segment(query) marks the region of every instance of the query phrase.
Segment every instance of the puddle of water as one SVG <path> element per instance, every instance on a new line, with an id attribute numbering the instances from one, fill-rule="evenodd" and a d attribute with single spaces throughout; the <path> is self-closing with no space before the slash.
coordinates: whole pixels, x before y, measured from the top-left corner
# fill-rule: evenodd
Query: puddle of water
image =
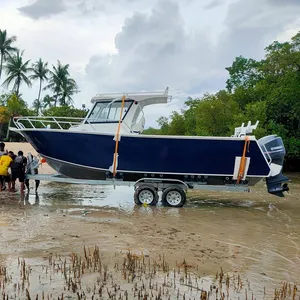
<path id="1" fill-rule="evenodd" d="M 40 205 L 57 206 L 84 206 L 108 208 L 115 208 L 127 211 L 132 211 L 134 204 L 132 198 L 133 189 L 129 187 L 116 187 L 116 190 L 112 187 L 104 186 L 72 185 L 51 184 L 43 186 L 40 192 Z M 32 196 L 30 196 L 29 201 L 31 202 Z"/>

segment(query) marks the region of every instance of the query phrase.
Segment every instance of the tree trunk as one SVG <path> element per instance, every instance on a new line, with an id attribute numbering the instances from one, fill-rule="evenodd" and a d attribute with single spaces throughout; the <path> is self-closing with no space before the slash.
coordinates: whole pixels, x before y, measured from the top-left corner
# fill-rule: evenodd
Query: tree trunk
<path id="1" fill-rule="evenodd" d="M 9 128 L 11 125 L 11 123 L 12 117 L 10 117 L 7 130 L 6 136 L 6 140 L 9 141 L 9 136 L 10 132 Z"/>
<path id="2" fill-rule="evenodd" d="M 40 99 L 42 84 L 42 80 L 40 79 L 39 91 L 38 95 L 37 104 L 37 115 L 39 115 L 40 103 Z"/>
<path id="3" fill-rule="evenodd" d="M 20 82 L 18 79 L 17 86 L 16 94 L 19 98 L 19 90 L 20 86 Z"/>
<path id="4" fill-rule="evenodd" d="M 57 104 L 58 92 L 55 97 L 54 106 L 55 108 Z"/>
<path id="5" fill-rule="evenodd" d="M 3 65 L 3 55 L 1 55 L 0 62 L 0 80 L 1 78 L 2 71 Z"/>

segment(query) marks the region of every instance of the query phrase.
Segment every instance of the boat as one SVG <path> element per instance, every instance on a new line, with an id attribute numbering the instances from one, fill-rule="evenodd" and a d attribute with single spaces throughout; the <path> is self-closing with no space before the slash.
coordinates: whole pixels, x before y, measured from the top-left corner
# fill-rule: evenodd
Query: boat
<path id="1" fill-rule="evenodd" d="M 112 179 L 135 182 L 145 178 L 156 180 L 176 180 L 188 185 L 192 182 L 214 186 L 227 185 L 242 185 L 253 186 L 262 180 L 266 180 L 267 189 L 269 193 L 282 197 L 284 192 L 288 190 L 288 178 L 282 174 L 282 170 L 286 151 L 281 137 L 274 135 L 266 136 L 258 140 L 251 133 L 258 127 L 258 122 L 253 125 L 249 122 L 246 126 L 237 127 L 233 135 L 227 137 L 205 136 L 181 136 L 151 135 L 143 134 L 145 123 L 144 108 L 151 105 L 165 104 L 170 102 L 172 98 L 167 87 L 165 91 L 157 92 L 141 92 L 98 94 L 91 99 L 92 107 L 84 118 L 46 117 L 42 116 L 34 117 L 14 117 L 14 126 L 9 129 L 22 135 L 47 162 L 52 168 L 65 177 L 86 180 L 105 180 Z"/>

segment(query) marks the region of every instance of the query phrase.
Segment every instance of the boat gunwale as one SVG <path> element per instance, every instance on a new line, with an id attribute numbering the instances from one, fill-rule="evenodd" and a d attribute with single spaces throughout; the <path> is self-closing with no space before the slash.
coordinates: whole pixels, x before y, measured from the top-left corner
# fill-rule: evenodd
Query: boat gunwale
<path id="1" fill-rule="evenodd" d="M 236 137 L 209 136 L 195 136 L 173 135 L 156 135 L 140 134 L 120 133 L 120 137 L 141 138 L 154 138 L 177 139 L 185 139 L 206 140 L 204 139 L 213 140 L 225 140 L 240 141 L 244 141 L 246 136 Z M 84 134 L 101 135 L 110 136 L 114 137 L 116 135 L 108 132 L 94 131 L 72 130 L 66 129 L 58 129 L 36 128 L 25 128 L 21 129 L 14 127 L 10 127 L 9 130 L 16 132 L 36 131 L 41 132 L 50 132 L 61 133 L 61 132 L 73 134 Z M 256 136 L 250 135 L 246 137 L 248 137 L 252 141 L 257 142 Z"/>

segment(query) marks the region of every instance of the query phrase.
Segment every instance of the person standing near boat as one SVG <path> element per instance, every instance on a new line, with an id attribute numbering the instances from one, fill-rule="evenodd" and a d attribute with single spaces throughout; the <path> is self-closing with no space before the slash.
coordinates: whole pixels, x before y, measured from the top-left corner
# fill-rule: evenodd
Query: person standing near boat
<path id="1" fill-rule="evenodd" d="M 5 151 L 5 145 L 5 144 L 6 143 L 2 142 L 0 144 L 0 159 L 1 157 L 1 156 L 6 154 L 7 156 L 8 152 L 6 149 Z M 2 182 L 2 188 L 0 190 L 5 190 L 6 188 L 6 183 L 4 182 L 8 182 L 7 179 L 8 181 L 8 177 L 6 180 Z"/>
<path id="2" fill-rule="evenodd" d="M 25 171 L 25 170 L 27 163 L 27 158 L 25 157 L 24 156 L 22 151 L 19 151 L 17 156 L 14 160 L 11 166 L 11 174 L 12 186 L 12 190 L 15 191 L 15 183 L 16 179 L 18 179 L 20 183 L 20 193 L 23 194 L 24 192 Z"/>
<path id="3" fill-rule="evenodd" d="M 13 160 L 12 158 L 14 154 L 11 151 L 6 154 L 1 155 L 0 160 L 0 191 L 5 190 L 6 187 L 5 184 L 7 181 L 9 190 L 11 190 L 11 186 L 10 177 L 8 171 L 8 170 L 11 166 L 13 162 Z"/>
<path id="4" fill-rule="evenodd" d="M 38 174 L 38 170 L 39 162 L 31 153 L 28 154 L 27 163 L 27 169 L 26 174 L 30 175 L 32 174 L 37 175 Z M 40 183 L 40 180 L 35 180 L 35 192 L 37 195 L 37 191 Z M 29 179 L 25 179 L 25 185 L 27 188 L 29 194 L 30 189 L 29 184 Z M 33 174 L 32 173 L 33 170 Z"/>

